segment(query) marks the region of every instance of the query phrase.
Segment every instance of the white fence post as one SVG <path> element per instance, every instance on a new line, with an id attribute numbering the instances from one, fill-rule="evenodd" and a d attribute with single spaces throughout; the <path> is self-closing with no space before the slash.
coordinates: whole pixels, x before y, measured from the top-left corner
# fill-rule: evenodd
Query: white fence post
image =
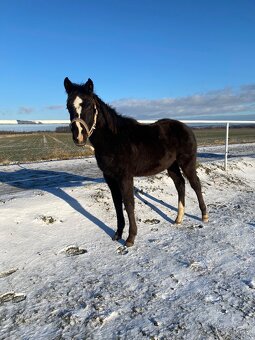
<path id="1" fill-rule="evenodd" d="M 225 161 L 224 166 L 226 172 L 227 169 L 228 153 L 228 149 L 229 133 L 229 122 L 227 122 L 226 127 L 226 131 L 225 146 Z"/>

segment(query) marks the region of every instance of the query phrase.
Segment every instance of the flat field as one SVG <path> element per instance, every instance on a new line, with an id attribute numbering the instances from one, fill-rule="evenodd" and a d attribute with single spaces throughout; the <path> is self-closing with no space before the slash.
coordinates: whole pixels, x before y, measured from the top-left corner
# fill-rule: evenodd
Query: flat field
<path id="1" fill-rule="evenodd" d="M 92 151 L 90 147 L 80 148 L 76 147 L 74 144 L 70 133 L 42 132 L 35 132 L 37 133 L 17 134 L 0 134 L 0 164 L 21 163 L 35 161 L 48 160 L 77 158 L 92 155 Z M 225 128 L 202 128 L 194 130 L 199 146 L 217 145 L 221 145 L 225 143 Z M 251 143 L 255 142 L 255 128 L 230 128 L 229 140 L 229 144 Z"/>
<path id="2" fill-rule="evenodd" d="M 221 145 L 225 143 L 226 128 L 202 128 L 200 129 L 194 129 L 194 130 L 197 140 L 199 146 L 217 145 Z M 255 127 L 240 128 L 236 128 L 230 127 L 229 132 L 229 143 L 232 144 L 251 143 L 255 142 Z"/>
<path id="3" fill-rule="evenodd" d="M 36 132 L 38 133 L 22 134 L 12 134 L 0 135 L 0 164 L 18 163 L 45 160 L 77 158 L 87 156 L 92 154 L 90 147 L 80 148 L 75 146 L 72 140 L 71 134 L 67 133 L 44 132 Z"/>

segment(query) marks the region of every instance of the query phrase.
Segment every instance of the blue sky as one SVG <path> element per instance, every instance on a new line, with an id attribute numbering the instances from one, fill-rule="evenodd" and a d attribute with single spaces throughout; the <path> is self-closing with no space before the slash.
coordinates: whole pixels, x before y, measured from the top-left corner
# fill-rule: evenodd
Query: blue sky
<path id="1" fill-rule="evenodd" d="M 13 0 L 0 2 L 0 36 L 1 42 L 0 65 L 0 119 L 68 119 L 68 114 L 65 108 L 66 97 L 62 81 L 67 75 L 72 81 L 80 83 L 86 81 L 89 76 L 94 82 L 96 92 L 102 99 L 116 107 L 119 112 L 136 117 L 149 119 L 166 117 L 182 119 L 187 118 L 215 119 L 216 118 L 255 119 L 255 0 L 157 0 L 92 0 L 51 0 Z"/>

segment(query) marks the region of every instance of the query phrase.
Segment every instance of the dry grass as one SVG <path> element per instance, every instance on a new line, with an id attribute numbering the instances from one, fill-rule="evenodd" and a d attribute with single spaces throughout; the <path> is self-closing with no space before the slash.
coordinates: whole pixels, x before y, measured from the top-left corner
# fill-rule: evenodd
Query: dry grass
<path id="1" fill-rule="evenodd" d="M 42 132 L 36 132 L 38 133 L 10 134 L 6 134 L 0 135 L 0 164 L 23 163 L 28 162 L 49 160 L 64 159 L 87 157 L 93 155 L 93 151 L 89 144 L 83 148 L 77 148 L 74 144 L 70 133 Z M 199 146 L 217 145 L 221 145 L 225 143 L 225 128 L 203 128 L 199 129 L 194 129 L 194 130 Z M 229 143 L 248 143 L 255 142 L 255 128 L 250 127 L 248 128 L 230 128 L 229 139 Z"/>

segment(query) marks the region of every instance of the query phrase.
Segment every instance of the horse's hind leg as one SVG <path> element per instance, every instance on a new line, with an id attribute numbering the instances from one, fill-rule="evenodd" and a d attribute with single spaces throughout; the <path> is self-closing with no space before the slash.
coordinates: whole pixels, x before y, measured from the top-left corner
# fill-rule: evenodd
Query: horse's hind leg
<path id="1" fill-rule="evenodd" d="M 178 165 L 176 161 L 168 168 L 168 173 L 174 182 L 176 188 L 178 193 L 178 213 L 176 218 L 175 223 L 180 224 L 182 223 L 183 218 L 184 214 L 185 202 L 185 181 L 181 173 Z"/>
<path id="2" fill-rule="evenodd" d="M 122 200 L 122 196 L 118 182 L 112 178 L 107 176 L 104 173 L 104 177 L 111 191 L 112 196 L 116 212 L 117 218 L 117 230 L 114 236 L 113 235 L 113 240 L 118 240 L 122 238 L 123 228 L 124 230 L 125 222 L 123 212 Z"/>
<path id="3" fill-rule="evenodd" d="M 199 204 L 200 209 L 202 214 L 202 221 L 204 222 L 208 222 L 208 216 L 206 206 L 203 197 L 201 189 L 201 185 L 199 177 L 197 176 L 196 169 L 196 157 L 193 157 L 181 165 L 182 171 L 189 181 L 191 186 L 195 192 L 197 196 Z"/>

